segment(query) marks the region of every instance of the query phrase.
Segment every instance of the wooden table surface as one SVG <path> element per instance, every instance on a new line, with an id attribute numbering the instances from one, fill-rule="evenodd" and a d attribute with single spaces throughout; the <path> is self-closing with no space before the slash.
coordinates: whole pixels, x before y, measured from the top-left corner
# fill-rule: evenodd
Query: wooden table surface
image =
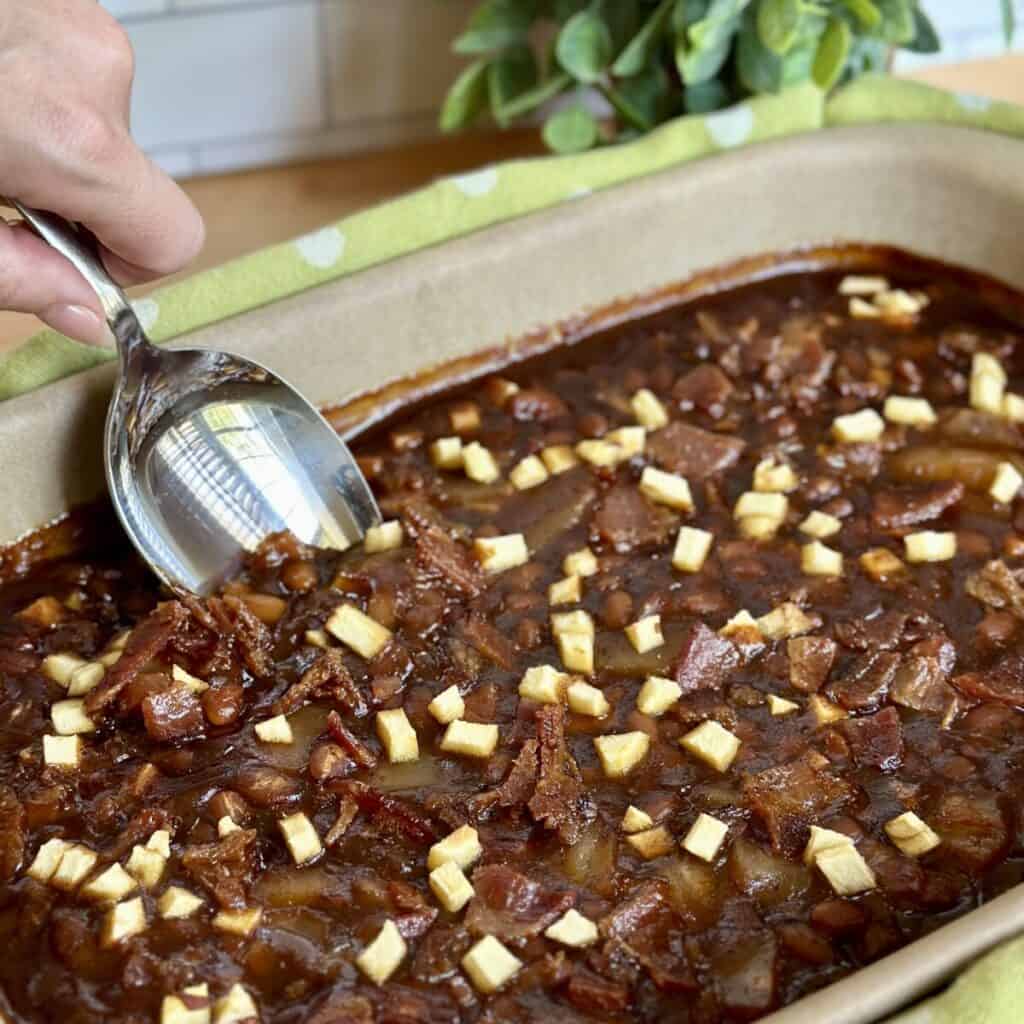
<path id="1" fill-rule="evenodd" d="M 311 230 L 320 225 L 432 181 L 438 177 L 459 172 L 488 163 L 543 152 L 535 130 L 503 133 L 484 133 L 413 144 L 385 151 L 190 180 L 182 183 L 205 217 L 208 238 L 204 251 L 188 274 Z M 939 86 L 1024 103 L 1024 53 L 1004 57 L 930 69 L 912 76 Z M 39 328 L 36 318 L 0 311 L 0 351 L 12 347 Z"/>

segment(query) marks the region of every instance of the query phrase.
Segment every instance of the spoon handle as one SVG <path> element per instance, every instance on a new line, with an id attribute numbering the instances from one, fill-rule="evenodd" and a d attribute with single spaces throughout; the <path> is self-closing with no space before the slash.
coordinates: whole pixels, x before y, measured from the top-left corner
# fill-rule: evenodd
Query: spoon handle
<path id="1" fill-rule="evenodd" d="M 123 290 L 111 277 L 103 265 L 95 240 L 88 232 L 55 214 L 29 207 L 12 198 L 4 199 L 20 214 L 28 226 L 54 249 L 70 261 L 92 288 L 99 299 L 108 323 L 117 341 L 122 358 L 126 358 L 130 350 L 140 344 L 148 344 L 141 326 Z"/>

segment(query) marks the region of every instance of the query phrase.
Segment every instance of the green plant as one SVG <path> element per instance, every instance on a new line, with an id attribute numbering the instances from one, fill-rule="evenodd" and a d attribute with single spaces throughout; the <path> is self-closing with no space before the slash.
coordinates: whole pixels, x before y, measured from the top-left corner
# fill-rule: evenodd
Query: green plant
<path id="1" fill-rule="evenodd" d="M 450 132 L 466 127 L 488 112 L 500 127 L 533 115 L 563 93 L 575 98 L 557 106 L 544 123 L 543 136 L 551 150 L 573 152 L 628 138 L 680 113 L 708 113 L 753 94 L 778 91 L 785 86 L 810 80 L 827 90 L 866 71 L 883 69 L 895 48 L 930 54 L 940 48 L 939 38 L 919 0 L 484 0 L 475 10 L 464 33 L 455 40 L 454 51 L 475 58 L 452 85 L 441 114 L 441 128 Z M 599 119 L 583 98 L 592 91 L 604 97 L 615 116 Z M 1015 29 L 1013 0 L 1000 0 L 1005 35 L 1009 41 Z"/>

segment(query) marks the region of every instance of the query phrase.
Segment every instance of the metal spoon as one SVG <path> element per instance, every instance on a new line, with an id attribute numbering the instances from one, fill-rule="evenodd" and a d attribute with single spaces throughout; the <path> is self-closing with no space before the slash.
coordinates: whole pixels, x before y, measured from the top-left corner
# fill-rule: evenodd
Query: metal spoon
<path id="1" fill-rule="evenodd" d="M 360 540 L 381 517 L 371 492 L 349 449 L 316 409 L 288 384 L 262 365 L 224 352 L 196 349 L 161 350 L 150 343 L 125 295 L 104 269 L 92 236 L 59 217 L 11 202 L 30 227 L 74 265 L 98 295 L 119 350 L 120 372 L 106 420 L 104 459 L 111 500 L 128 536 L 154 572 L 167 584 L 208 595 L 240 568 L 245 553 L 253 551 L 269 534 L 287 529 L 302 542 L 341 550 Z"/>

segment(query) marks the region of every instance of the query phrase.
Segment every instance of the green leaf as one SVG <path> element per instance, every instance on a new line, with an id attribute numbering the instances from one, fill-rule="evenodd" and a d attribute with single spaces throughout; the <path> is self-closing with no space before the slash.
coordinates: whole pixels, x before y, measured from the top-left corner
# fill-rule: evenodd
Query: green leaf
<path id="1" fill-rule="evenodd" d="M 484 0 L 471 17 L 466 31 L 456 39 L 453 45 L 455 52 L 463 54 L 477 54 L 493 52 L 522 41 L 537 14 L 537 0 Z"/>
<path id="2" fill-rule="evenodd" d="M 816 84 L 824 90 L 831 89 L 841 77 L 852 45 L 853 34 L 847 22 L 839 17 L 831 17 L 818 45 L 813 63 L 812 76 Z"/>
<path id="3" fill-rule="evenodd" d="M 768 93 L 777 92 L 782 87 L 782 59 L 764 45 L 757 28 L 755 19 L 748 17 L 744 21 L 738 37 L 736 57 L 736 67 L 740 81 L 745 89 L 752 93 Z"/>
<path id="4" fill-rule="evenodd" d="M 639 0 L 601 0 L 600 12 L 609 28 L 613 43 L 613 52 L 618 53 L 630 41 L 638 30 L 640 23 L 640 7 Z"/>
<path id="5" fill-rule="evenodd" d="M 848 61 L 844 81 L 865 73 L 884 70 L 888 59 L 889 47 L 883 40 L 873 37 L 858 37 L 854 41 Z"/>
<path id="6" fill-rule="evenodd" d="M 488 73 L 489 96 L 492 112 L 499 126 L 507 127 L 512 117 L 507 113 L 508 105 L 524 93 L 530 90 L 536 85 L 538 78 L 538 71 L 535 57 L 530 47 L 524 44 L 507 49 L 491 62 Z"/>
<path id="7" fill-rule="evenodd" d="M 624 48 L 612 66 L 612 73 L 620 77 L 627 77 L 640 73 L 647 65 L 654 48 L 665 31 L 666 24 L 676 5 L 678 0 L 663 0 L 637 33 Z"/>
<path id="8" fill-rule="evenodd" d="M 729 104 L 732 98 L 728 89 L 720 79 L 711 79 L 705 82 L 692 86 L 686 86 L 684 90 L 684 103 L 687 114 L 705 114 L 721 109 Z"/>
<path id="9" fill-rule="evenodd" d="M 870 31 L 876 29 L 882 22 L 882 13 L 873 0 L 842 0 L 843 6 L 852 13 L 864 28 Z"/>
<path id="10" fill-rule="evenodd" d="M 575 14 L 565 25 L 559 34 L 556 47 L 557 58 L 562 67 L 577 80 L 585 84 L 592 84 L 598 81 L 612 59 L 613 48 L 610 31 L 601 17 L 592 8 Z"/>
<path id="11" fill-rule="evenodd" d="M 901 46 L 913 39 L 915 32 L 915 25 L 912 0 L 874 0 L 882 14 L 882 21 L 878 29 L 878 33 L 883 40 L 893 45 Z"/>
<path id="12" fill-rule="evenodd" d="M 654 65 L 638 75 L 620 81 L 614 86 L 609 86 L 602 90 L 609 101 L 624 120 L 633 127 L 641 131 L 648 131 L 664 118 L 670 99 L 671 83 L 662 65 Z"/>
<path id="13" fill-rule="evenodd" d="M 1016 30 L 1016 17 L 1014 4 L 1014 0 L 1001 0 L 1002 23 L 1004 38 L 1008 48 L 1013 42 Z"/>
<path id="14" fill-rule="evenodd" d="M 548 147 L 555 152 L 564 154 L 581 152 L 593 147 L 598 140 L 599 134 L 598 124 L 593 115 L 582 106 L 574 105 L 555 114 L 546 121 L 542 132 L 544 140 Z"/>
<path id="15" fill-rule="evenodd" d="M 715 45 L 719 42 L 723 33 L 731 34 L 737 27 L 739 18 L 748 4 L 750 0 L 711 0 L 704 17 L 689 26 L 688 37 L 691 46 L 698 49 Z"/>
<path id="16" fill-rule="evenodd" d="M 448 92 L 441 111 L 439 122 L 442 131 L 448 133 L 457 131 L 466 127 L 473 123 L 486 107 L 488 92 L 488 61 L 480 60 L 467 67 L 458 77 Z"/>
<path id="17" fill-rule="evenodd" d="M 785 55 L 795 44 L 799 35 L 801 19 L 803 13 L 800 0 L 762 0 L 757 9 L 757 25 L 760 38 L 767 48 L 780 56 Z"/>
<path id="18" fill-rule="evenodd" d="M 579 12 L 586 8 L 589 0 L 555 0 L 554 9 L 554 18 L 561 24 L 565 24 L 572 17 Z"/>
<path id="19" fill-rule="evenodd" d="M 520 117 L 542 106 L 572 85 L 573 79 L 568 73 L 559 71 L 533 88 L 519 95 L 505 105 L 504 114 L 510 121 Z"/>
<path id="20" fill-rule="evenodd" d="M 677 39 L 676 62 L 679 73 L 685 85 L 689 86 L 701 84 L 717 76 L 728 59 L 734 35 L 740 24 L 737 18 L 730 31 L 723 31 L 717 39 L 712 38 L 710 43 L 698 47 L 686 44 L 685 36 Z"/>
<path id="21" fill-rule="evenodd" d="M 913 52 L 928 54 L 938 53 L 941 49 L 941 42 L 933 24 L 925 12 L 918 7 L 914 7 L 915 31 L 914 37 L 903 48 Z"/>

